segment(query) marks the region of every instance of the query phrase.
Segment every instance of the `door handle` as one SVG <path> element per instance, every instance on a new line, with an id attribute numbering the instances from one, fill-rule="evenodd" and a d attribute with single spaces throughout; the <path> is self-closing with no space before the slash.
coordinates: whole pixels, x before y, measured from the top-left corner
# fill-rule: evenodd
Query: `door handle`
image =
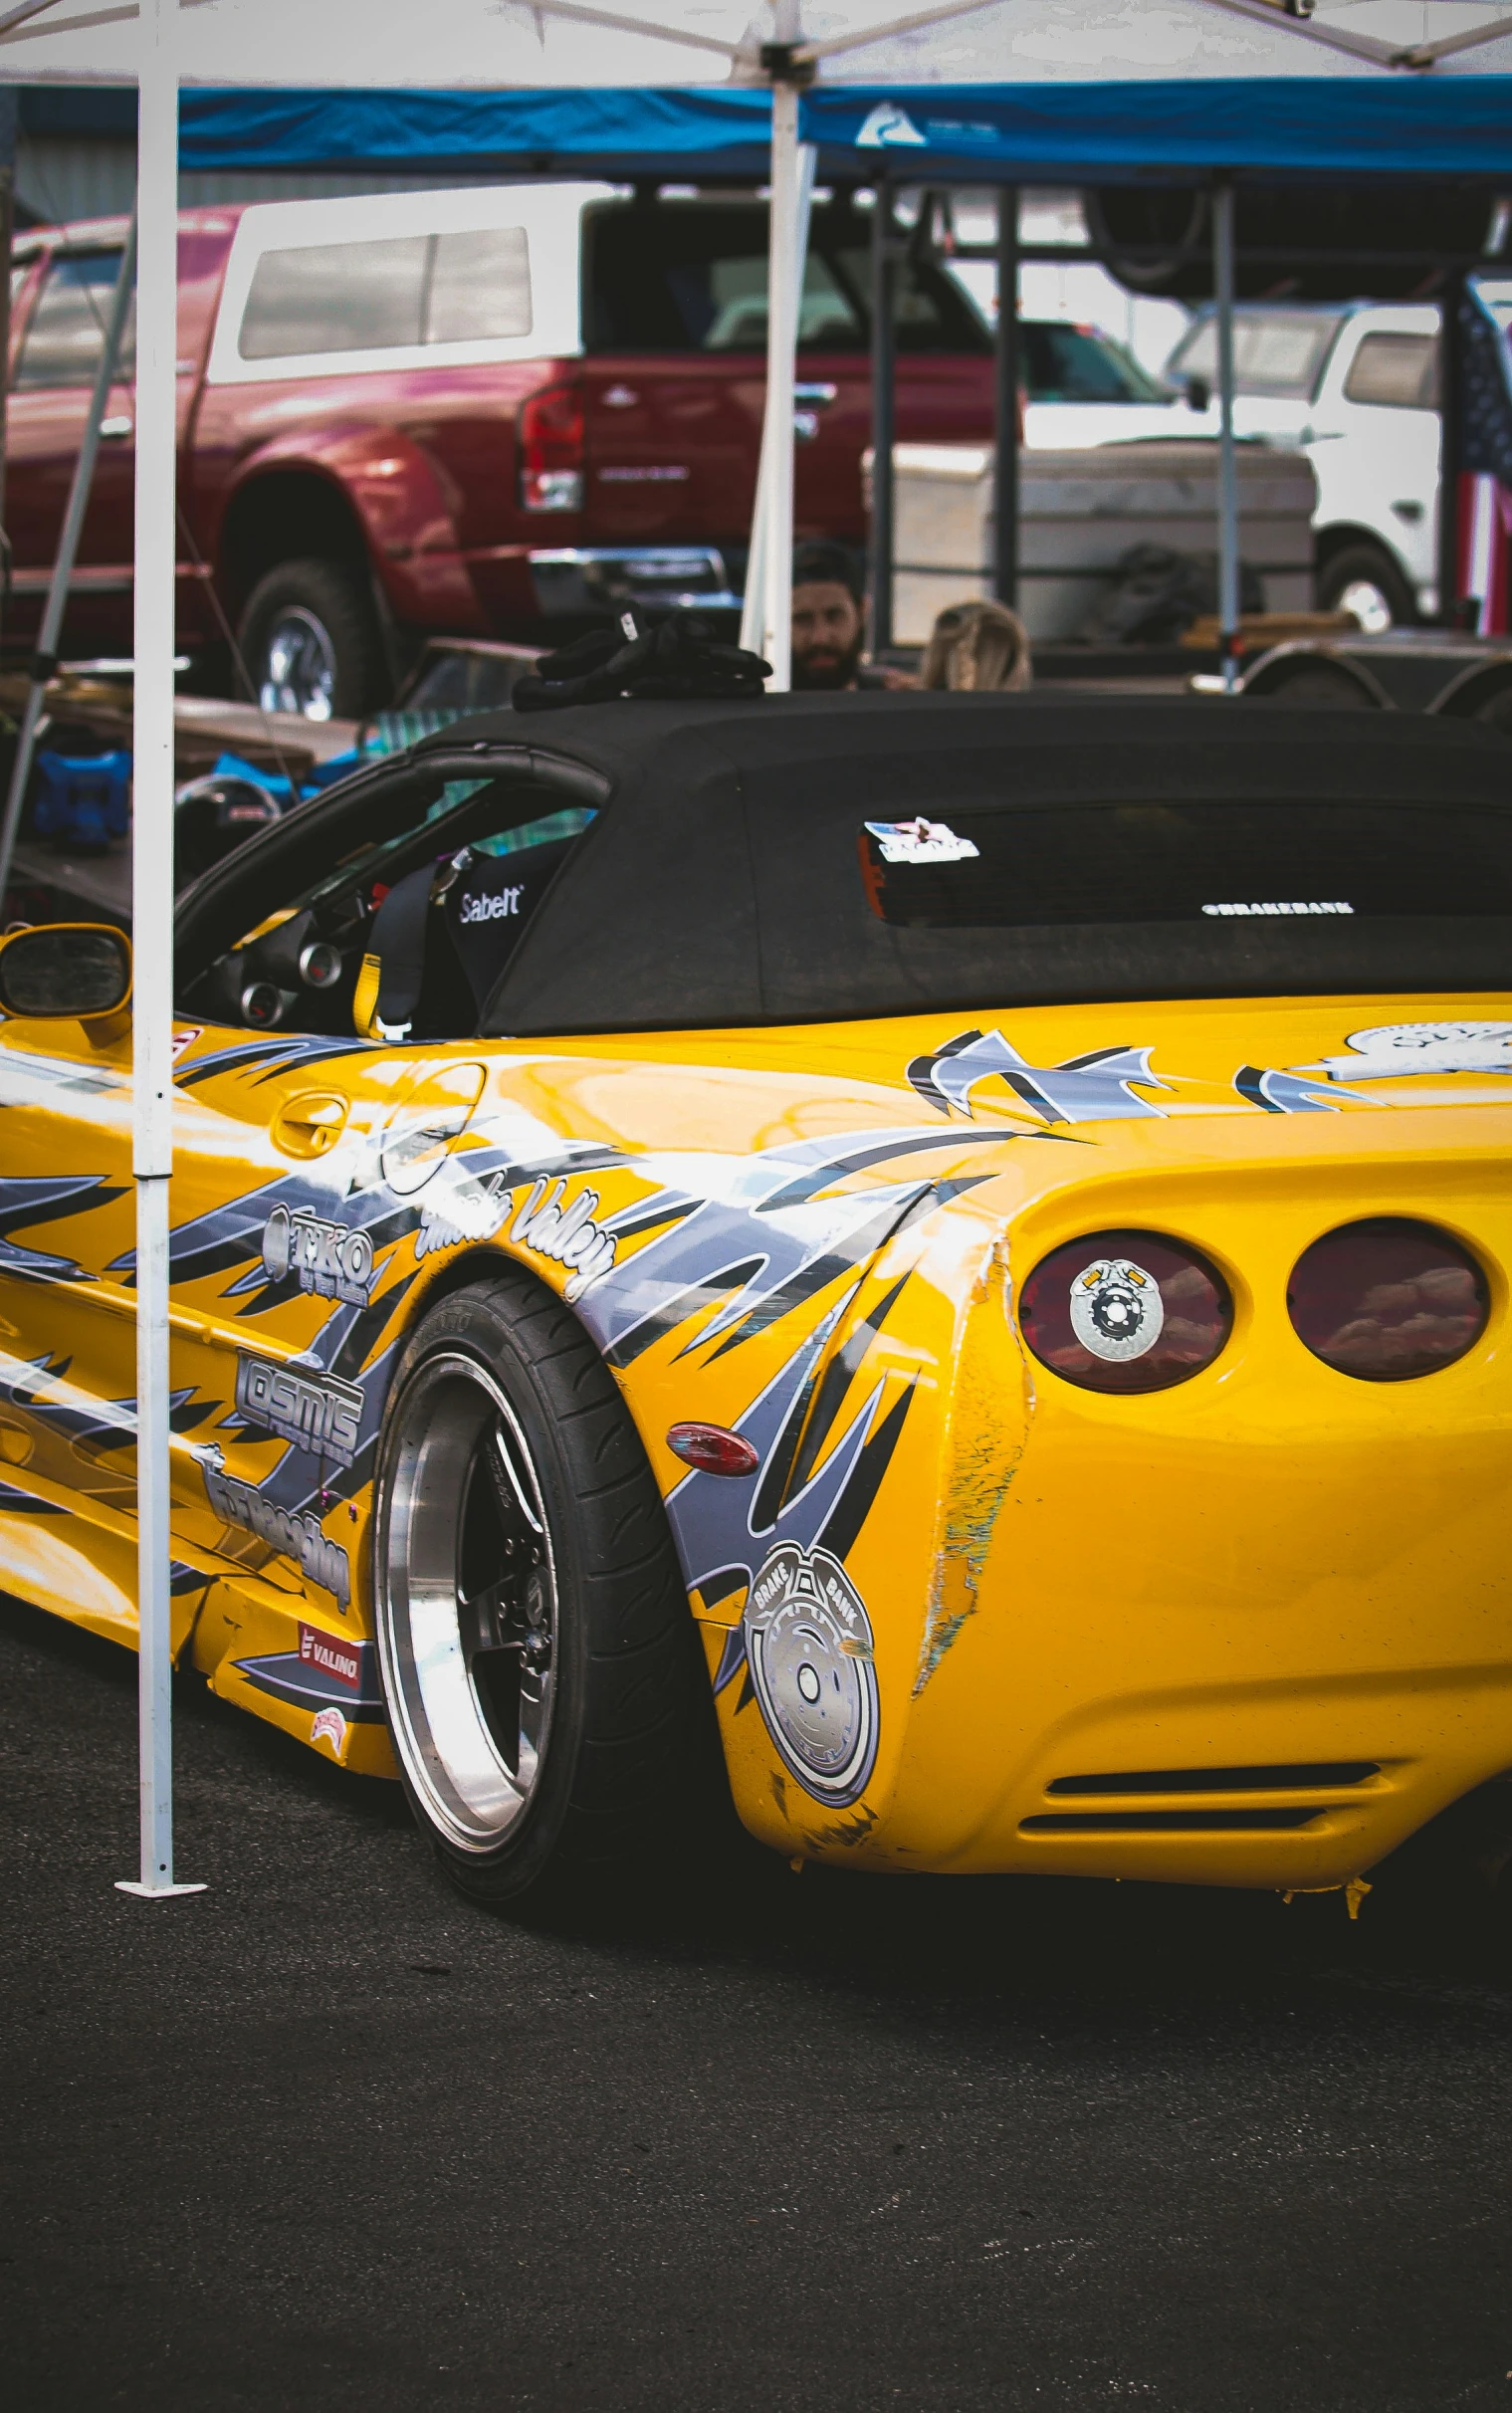
<path id="1" fill-rule="evenodd" d="M 794 402 L 801 404 L 826 406 L 837 400 L 838 386 L 830 382 L 795 383 L 794 390 Z"/>
<path id="2" fill-rule="evenodd" d="M 101 438 L 108 441 L 120 441 L 131 437 L 134 431 L 133 419 L 127 414 L 108 416 L 102 421 L 100 430 Z"/>
<path id="3" fill-rule="evenodd" d="M 286 1102 L 273 1119 L 271 1134 L 274 1143 L 283 1153 L 302 1159 L 317 1159 L 329 1153 L 339 1139 L 346 1120 L 347 1102 L 337 1094 L 306 1093 Z"/>

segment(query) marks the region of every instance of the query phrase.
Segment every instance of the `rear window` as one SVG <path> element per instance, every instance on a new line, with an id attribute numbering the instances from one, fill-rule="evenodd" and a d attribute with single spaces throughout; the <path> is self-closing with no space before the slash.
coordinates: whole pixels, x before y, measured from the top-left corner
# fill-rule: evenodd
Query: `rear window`
<path id="1" fill-rule="evenodd" d="M 1234 325 L 1235 391 L 1242 395 L 1305 400 L 1311 397 L 1342 319 L 1340 315 L 1278 311 L 1236 317 Z M 1178 347 L 1168 366 L 1171 376 L 1200 376 L 1213 386 L 1217 380 L 1217 342 L 1215 322 L 1209 317 L 1199 322 Z"/>
<path id="2" fill-rule="evenodd" d="M 528 239 L 522 228 L 494 228 L 266 251 L 257 262 L 243 315 L 238 349 L 244 359 L 266 359 L 331 352 L 390 349 L 525 336 L 533 329 Z"/>
<path id="3" fill-rule="evenodd" d="M 905 928 L 948 930 L 1197 923 L 1209 928 L 1302 920 L 1313 924 L 1357 918 L 1512 915 L 1512 815 L 1483 807 L 1426 807 L 1299 800 L 1284 802 L 1083 804 L 1051 807 L 991 807 L 953 811 L 948 821 L 867 821 L 858 833 L 861 875 L 872 910 L 884 921 Z"/>
<path id="4" fill-rule="evenodd" d="M 1344 382 L 1345 398 L 1360 404 L 1438 409 L 1437 344 L 1431 336 L 1381 330 L 1364 336 Z"/>
<path id="5" fill-rule="evenodd" d="M 767 214 L 764 206 L 667 201 L 656 204 L 612 203 L 589 211 L 585 228 L 585 338 L 588 351 L 765 351 L 767 320 Z M 870 342 L 870 258 L 865 220 L 820 208 L 813 213 L 798 330 L 800 349 L 866 352 Z M 895 323 L 900 350 L 981 351 L 990 339 L 974 309 L 954 281 L 928 260 L 904 262 L 896 279 Z"/>

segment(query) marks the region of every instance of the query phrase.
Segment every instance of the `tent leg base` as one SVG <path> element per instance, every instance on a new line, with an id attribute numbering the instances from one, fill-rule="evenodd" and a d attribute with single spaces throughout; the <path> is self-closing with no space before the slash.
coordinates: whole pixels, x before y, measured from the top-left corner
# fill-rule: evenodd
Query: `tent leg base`
<path id="1" fill-rule="evenodd" d="M 171 1882 L 164 1884 L 149 1884 L 136 1880 L 115 1880 L 115 1889 L 145 1899 L 164 1899 L 172 1896 L 196 1893 L 208 1889 L 206 1883 L 187 1883 Z"/>

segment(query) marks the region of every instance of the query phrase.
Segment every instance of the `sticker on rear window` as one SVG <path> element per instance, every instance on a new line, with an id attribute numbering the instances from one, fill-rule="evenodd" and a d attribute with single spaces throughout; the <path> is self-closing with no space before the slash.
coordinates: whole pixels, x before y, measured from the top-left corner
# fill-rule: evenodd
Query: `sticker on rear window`
<path id="1" fill-rule="evenodd" d="M 959 836 L 947 825 L 921 816 L 904 822 L 867 821 L 864 828 L 877 840 L 883 862 L 889 864 L 925 864 L 955 862 L 978 857 L 979 851 L 974 843 Z"/>
<path id="2" fill-rule="evenodd" d="M 1236 917 L 1312 916 L 1325 915 L 1353 915 L 1355 908 L 1349 901 L 1268 901 L 1264 902 L 1228 902 L 1202 903 L 1201 911 L 1205 916 Z"/>

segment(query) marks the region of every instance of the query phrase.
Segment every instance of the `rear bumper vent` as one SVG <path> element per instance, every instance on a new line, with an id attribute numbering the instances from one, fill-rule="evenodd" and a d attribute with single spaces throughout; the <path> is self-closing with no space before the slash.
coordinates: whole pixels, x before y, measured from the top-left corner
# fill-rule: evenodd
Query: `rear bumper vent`
<path id="1" fill-rule="evenodd" d="M 1344 1788 L 1362 1785 L 1381 1772 L 1378 1762 L 1350 1762 L 1119 1772 L 1068 1776 L 1052 1781 L 1046 1789 L 1048 1796 L 1120 1796 L 1206 1793 L 1249 1793 Z"/>
<path id="2" fill-rule="evenodd" d="M 1325 1805 L 1267 1808 L 1108 1811 L 1033 1815 L 1020 1821 L 1020 1834 L 1069 1833 L 1104 1834 L 1128 1832 L 1190 1832 L 1275 1831 L 1301 1828 L 1324 1814 Z"/>

